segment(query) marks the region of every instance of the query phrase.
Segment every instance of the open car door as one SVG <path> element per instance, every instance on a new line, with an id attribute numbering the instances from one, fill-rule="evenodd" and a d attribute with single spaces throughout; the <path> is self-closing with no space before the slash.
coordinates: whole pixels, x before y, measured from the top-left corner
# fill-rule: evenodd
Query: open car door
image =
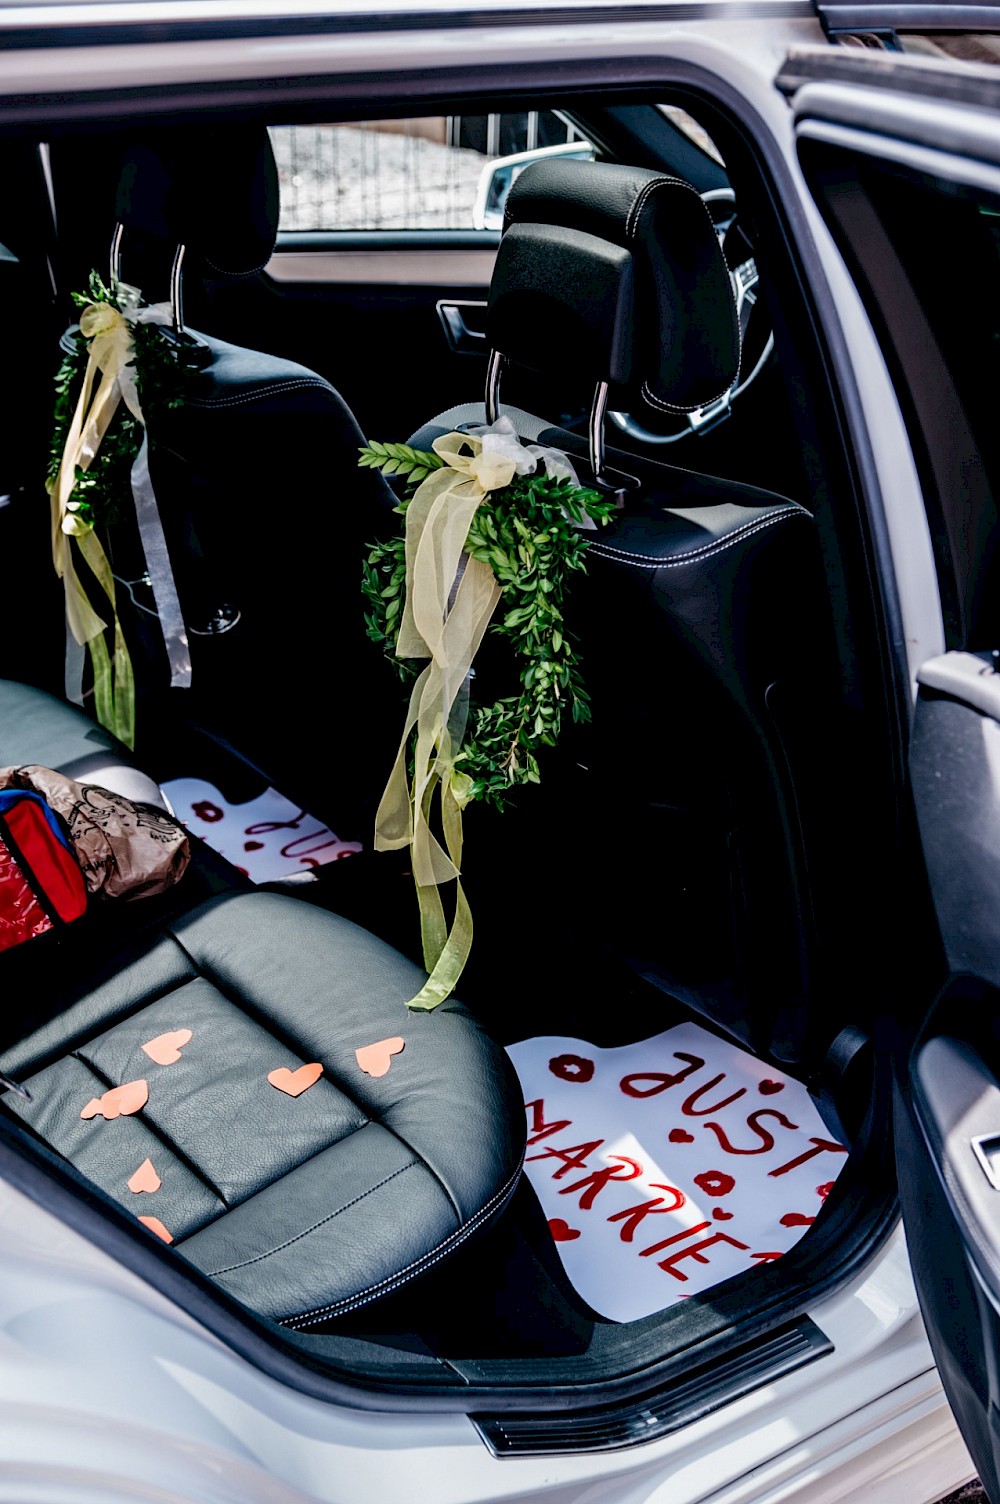
<path id="1" fill-rule="evenodd" d="M 898 1065 L 896 1129 L 900 1194 L 912 1265 L 932 1346 L 950 1402 L 991 1501 L 1000 1501 L 1000 673 L 991 650 L 1000 647 L 1000 593 L 997 498 L 1000 493 L 1000 70 L 836 48 L 791 54 L 778 82 L 793 97 L 798 155 L 809 186 L 858 286 L 893 378 L 921 482 L 935 558 L 948 652 L 922 665 L 909 753 L 913 801 L 940 937 L 941 968 L 923 1000 L 895 1002 L 905 1024 Z"/>

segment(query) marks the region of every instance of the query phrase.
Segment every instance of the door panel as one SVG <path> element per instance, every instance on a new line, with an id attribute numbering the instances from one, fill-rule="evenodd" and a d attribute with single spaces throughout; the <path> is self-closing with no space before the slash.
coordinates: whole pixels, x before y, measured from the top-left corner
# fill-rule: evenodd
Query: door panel
<path id="1" fill-rule="evenodd" d="M 922 666 L 909 755 L 912 796 L 940 945 L 926 953 L 927 996 L 900 1002 L 896 1124 L 899 1189 L 914 1274 L 933 1351 L 955 1415 L 991 1500 L 1000 1501 L 1000 776 L 1000 680 L 990 648 L 1000 645 L 1000 579 L 997 575 L 1000 465 L 995 396 L 1000 324 L 1000 119 L 962 105 L 962 71 L 947 77 L 947 105 L 927 95 L 928 71 L 893 59 L 887 73 L 877 56 L 869 70 L 852 60 L 852 83 L 811 63 L 812 80 L 794 96 L 799 158 L 814 196 L 854 276 L 892 376 L 917 465 L 933 541 L 949 653 Z M 910 913 L 909 950 L 927 943 L 919 915 Z"/>

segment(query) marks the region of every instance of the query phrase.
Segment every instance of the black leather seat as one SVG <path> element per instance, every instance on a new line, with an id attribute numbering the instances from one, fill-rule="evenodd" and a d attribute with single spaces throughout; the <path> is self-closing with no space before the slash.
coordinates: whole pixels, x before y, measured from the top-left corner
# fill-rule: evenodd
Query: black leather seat
<path id="1" fill-rule="evenodd" d="M 815 530 L 808 510 L 787 497 L 618 451 L 595 455 L 603 424 L 597 402 L 587 438 L 504 403 L 502 410 L 523 437 L 580 456 L 585 481 L 588 455 L 622 491 L 622 511 L 590 544 L 587 576 L 573 596 L 573 622 L 580 635 L 594 718 L 575 754 L 589 774 L 573 798 L 588 814 L 584 830 L 614 831 L 616 863 L 636 875 L 603 896 L 604 934 L 641 971 L 753 1044 L 755 1027 L 795 1060 L 821 1019 L 802 1003 L 809 990 L 809 913 L 801 831 L 835 810 L 835 778 L 812 728 L 827 709 L 813 693 L 830 662 L 830 634 Z M 681 413 L 708 406 L 738 380 L 739 335 L 730 277 L 707 209 L 691 186 L 652 171 L 602 163 L 556 160 L 528 166 L 511 189 L 487 316 L 487 341 L 506 363 L 552 374 L 554 402 L 567 375 L 595 382 L 600 399 L 653 425 L 657 413 Z M 450 409 L 421 428 L 409 442 L 423 449 L 441 432 L 483 422 L 498 393 L 494 385 L 487 402 Z M 585 843 L 575 859 L 588 866 L 592 854 Z"/>
<path id="2" fill-rule="evenodd" d="M 197 903 L 204 893 L 224 886 L 223 864 L 198 843 L 199 859 L 168 899 L 102 906 L 63 931 L 0 954 L 0 987 L 23 1000 L 17 1017 L 46 1020 L 0 1055 L 0 1070 L 28 1088 L 30 1102 L 7 1090 L 1 1104 L 131 1214 L 154 1218 L 182 1255 L 257 1312 L 295 1326 L 323 1320 L 386 1294 L 453 1252 L 501 1211 L 519 1176 L 524 1136 L 520 1092 L 507 1056 L 454 999 L 429 1014 L 409 1014 L 403 1004 L 422 984 L 424 974 L 388 946 L 349 922 L 287 896 L 235 889 Z M 32 687 L 0 680 L 0 764 L 38 762 L 142 798 L 157 789 L 115 739 L 77 710 Z M 143 1080 L 149 1096 L 137 1113 L 81 1116 L 105 1091 Z M 365 1074 L 354 1052 L 382 1041 L 404 1041 L 383 1075 Z M 271 1072 L 321 1065 L 322 1075 L 295 1097 L 268 1081 Z M 141 1047 L 176 1031 L 191 1031 L 172 1063 L 157 1063 Z M 148 1159 L 160 1185 L 154 1190 L 130 1189 L 129 1181 Z"/>
<path id="3" fill-rule="evenodd" d="M 311 718 L 347 717 L 363 705 L 366 735 L 394 737 L 396 708 L 389 695 L 372 695 L 369 674 L 378 672 L 379 655 L 366 636 L 358 582 L 367 540 L 396 502 L 380 474 L 356 465 L 364 435 L 338 391 L 317 371 L 252 346 L 252 328 L 241 345 L 217 337 L 185 327 L 200 360 L 184 401 L 150 423 L 150 469 L 189 641 L 191 688 L 169 691 L 170 674 L 151 592 L 141 584 L 119 592 L 119 609 L 136 668 L 138 745 L 153 757 L 163 730 L 183 718 L 239 753 L 290 797 L 333 819 L 343 837 L 367 838 L 379 789 L 369 785 L 352 736 L 318 734 Z M 146 134 L 124 151 L 117 196 L 122 278 L 139 284 L 150 301 L 165 294 L 176 247 L 182 244 L 186 308 L 210 316 L 213 294 L 263 270 L 275 247 L 279 208 L 276 171 L 268 134 L 264 127 L 227 127 L 211 153 L 205 153 L 203 134 L 178 131 Z M 132 516 L 126 515 L 108 531 L 117 575 L 140 581 L 146 564 Z"/>
<path id="4" fill-rule="evenodd" d="M 450 1254 L 501 1210 L 518 1179 L 524 1143 L 518 1085 L 506 1057 L 460 1004 L 451 1000 L 429 1014 L 407 1014 L 403 1005 L 424 979 L 415 966 L 353 924 L 293 899 L 265 892 L 216 898 L 179 918 L 97 985 L 80 985 L 78 998 L 48 1025 L 4 1053 L 0 1067 L 32 1092 L 28 1103 L 8 1091 L 2 1103 L 131 1214 L 156 1218 L 182 1255 L 256 1312 L 296 1327 L 329 1318 L 388 1293 Z M 149 1096 L 139 1112 L 110 1118 L 81 1115 L 108 1090 L 138 1080 Z M 363 1073 L 355 1052 L 380 1041 L 401 1039 L 403 1046 L 380 1077 Z M 322 1076 L 296 1097 L 270 1083 L 271 1073 L 321 1064 Z M 167 1065 L 154 1062 L 141 1047 L 164 1035 L 177 1035 L 179 1057 Z M 148 1159 L 161 1185 L 154 1191 L 129 1189 L 129 1181 Z"/>

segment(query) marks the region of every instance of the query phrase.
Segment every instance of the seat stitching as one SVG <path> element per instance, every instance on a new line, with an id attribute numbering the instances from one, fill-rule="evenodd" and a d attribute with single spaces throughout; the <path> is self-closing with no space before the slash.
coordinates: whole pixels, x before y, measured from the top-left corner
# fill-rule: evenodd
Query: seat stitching
<path id="1" fill-rule="evenodd" d="M 680 567 L 693 560 L 713 557 L 776 522 L 796 516 L 810 517 L 806 511 L 795 505 L 778 509 L 771 515 L 743 525 L 726 539 L 685 552 L 670 559 L 657 559 L 617 549 L 607 544 L 594 542 L 590 546 L 591 553 L 612 557 L 649 569 Z"/>
<path id="2" fill-rule="evenodd" d="M 334 392 L 332 385 L 320 378 L 313 379 L 301 378 L 278 383 L 272 383 L 244 394 L 217 398 L 189 399 L 185 406 L 203 409 L 210 409 L 249 404 L 269 396 L 302 390 L 315 389 Z"/>
<path id="3" fill-rule="evenodd" d="M 389 1183 L 418 1162 L 414 1161 L 401 1167 L 385 1178 L 338 1209 L 279 1245 L 262 1253 L 233 1265 L 205 1272 L 211 1277 L 222 1275 L 252 1265 L 284 1250 L 332 1220 L 339 1215 Z"/>
<path id="4" fill-rule="evenodd" d="M 155 1140 L 183 1166 L 203 1186 L 215 1197 L 223 1209 L 212 1221 L 232 1209 L 231 1205 L 220 1189 L 201 1167 L 181 1148 L 164 1128 L 144 1112 L 139 1121 Z M 110 1090 L 120 1083 L 116 1083 L 95 1063 L 83 1057 L 78 1051 L 102 1036 L 95 1036 L 95 1040 L 82 1044 L 62 1058 L 74 1058 Z"/>
<path id="5" fill-rule="evenodd" d="M 646 199 L 653 191 L 663 186 L 680 186 L 695 194 L 702 206 L 715 232 L 710 213 L 703 199 L 691 185 L 677 178 L 665 176 L 646 184 L 634 201 L 626 222 L 626 232 L 629 239 L 634 238 L 640 214 Z M 654 394 L 648 384 L 648 380 L 644 378 L 641 389 L 643 397 L 652 405 L 672 413 L 687 413 L 705 408 L 718 401 L 738 383 L 743 349 L 739 346 L 736 373 L 733 381 L 714 397 L 690 407 L 684 407 L 667 402 Z"/>
<path id="6" fill-rule="evenodd" d="M 436 1263 L 448 1253 L 457 1242 L 462 1242 L 486 1220 L 498 1204 L 508 1198 L 519 1180 L 523 1166 L 523 1158 L 505 1184 L 470 1221 L 455 1230 L 441 1244 L 394 1275 L 386 1278 L 356 1294 L 325 1306 L 293 1316 L 280 1319 L 280 1323 L 294 1328 L 302 1328 L 312 1324 L 331 1313 L 346 1313 L 382 1293 L 388 1293 L 418 1272 Z"/>
<path id="7" fill-rule="evenodd" d="M 313 1048 L 305 1045 L 300 1037 L 292 1033 L 281 1023 L 260 1009 L 257 1004 L 239 993 L 239 985 L 235 979 L 196 957 L 172 928 L 169 933 L 195 969 L 197 977 L 207 981 L 215 988 L 223 999 L 240 1012 L 283 1047 L 292 1051 L 304 1061 Z M 369 1105 L 356 1100 L 345 1081 L 328 1075 L 328 1080 L 364 1120 L 350 1131 L 358 1131 L 370 1122 L 381 1122 L 369 1115 Z"/>

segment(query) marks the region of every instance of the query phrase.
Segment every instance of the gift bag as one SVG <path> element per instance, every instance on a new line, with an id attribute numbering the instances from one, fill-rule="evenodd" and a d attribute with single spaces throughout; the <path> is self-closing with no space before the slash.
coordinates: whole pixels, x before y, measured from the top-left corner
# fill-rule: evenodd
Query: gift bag
<path id="1" fill-rule="evenodd" d="M 96 785 L 81 784 L 63 774 L 38 765 L 0 768 L 0 790 L 17 790 L 39 796 L 64 830 L 88 894 L 97 899 L 134 899 L 161 894 L 181 879 L 190 861 L 190 846 L 185 830 L 166 811 L 151 804 L 140 803 Z"/>
<path id="2" fill-rule="evenodd" d="M 0 950 L 6 949 L 80 917 L 86 910 L 88 898 L 85 880 L 62 822 L 39 793 L 13 788 L 0 791 Z"/>

